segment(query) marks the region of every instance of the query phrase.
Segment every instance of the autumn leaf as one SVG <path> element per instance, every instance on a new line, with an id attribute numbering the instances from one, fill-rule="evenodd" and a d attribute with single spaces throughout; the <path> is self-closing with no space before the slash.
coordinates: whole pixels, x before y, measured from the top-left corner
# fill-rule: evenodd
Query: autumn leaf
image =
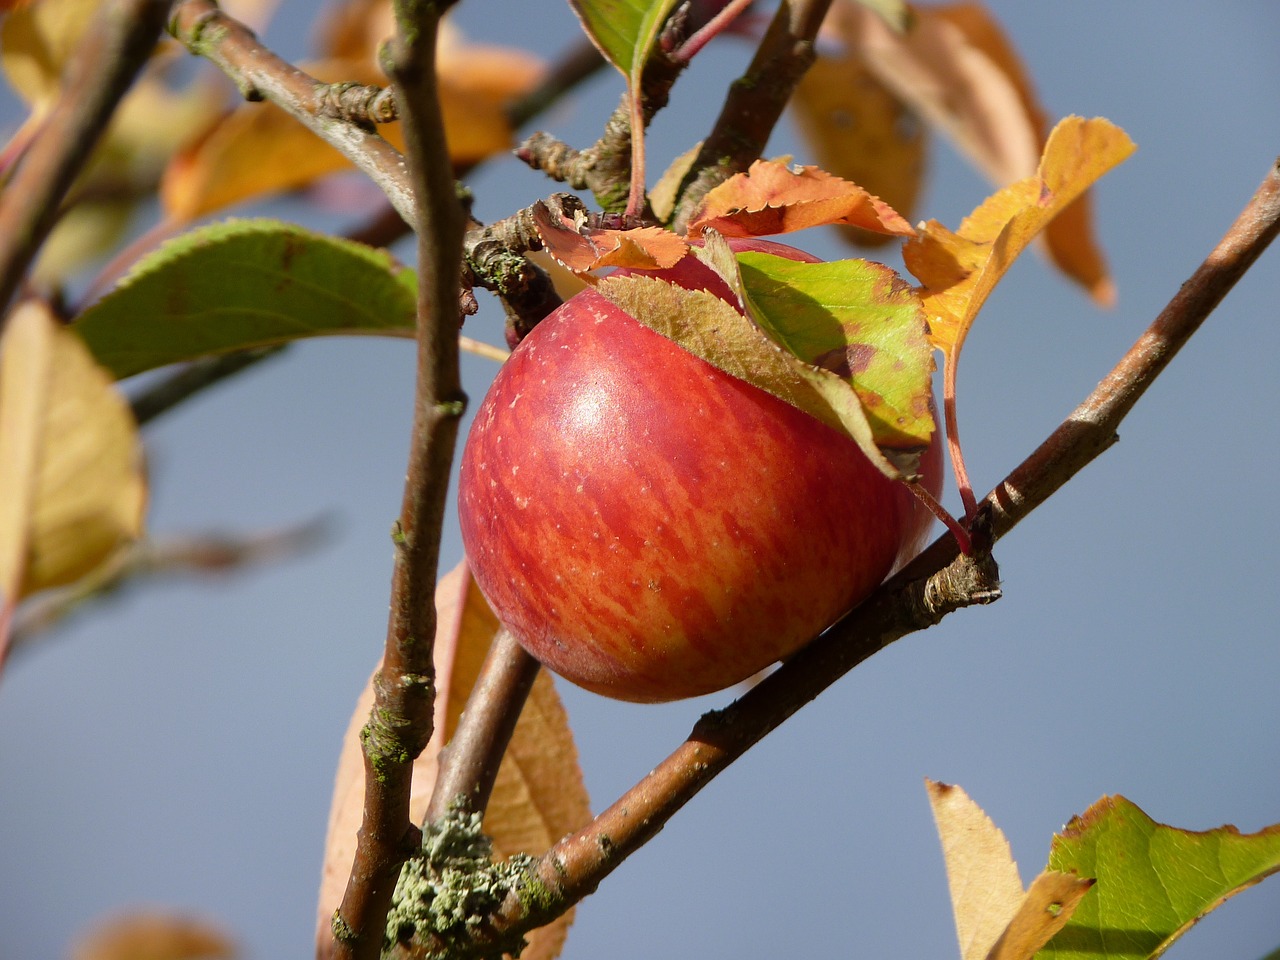
<path id="1" fill-rule="evenodd" d="M 147 494 L 141 449 L 129 407 L 77 336 L 57 321 L 45 303 L 27 301 L 13 309 L 0 342 L 0 604 L 0 622 L 7 624 L 16 601 L 40 590 L 65 585 L 88 573 L 141 533 Z M 7 628 L 0 631 L 0 663 L 7 645 Z"/>
<path id="2" fill-rule="evenodd" d="M 1239 892 L 1280 871 L 1280 823 L 1247 835 L 1229 825 L 1205 832 L 1185 830 L 1157 823 L 1124 797 L 1106 797 L 1069 823 L 1054 839 L 1049 858 L 1049 868 L 1086 873 L 1100 878 L 1097 890 L 1071 918 L 1062 933 L 1038 954 L 1038 960 L 1094 960 L 1103 954 L 1112 960 L 1142 960 L 1159 956 L 1202 917 Z"/>
<path id="3" fill-rule="evenodd" d="M 924 178 L 928 129 L 912 109 L 873 73 L 862 58 L 849 52 L 819 56 L 802 78 L 789 106 L 821 169 L 854 183 L 883 200 L 910 223 Z M 893 240 L 893 235 L 838 223 L 837 228 L 847 241 L 862 246 L 878 246 Z"/>
<path id="4" fill-rule="evenodd" d="M 1039 875 L 1025 893 L 1005 836 L 961 788 L 931 781 L 925 781 L 943 849 L 962 960 L 1029 960 L 1066 922 L 1094 882 L 1063 871 L 1047 871 Z"/>
<path id="5" fill-rule="evenodd" d="M 812 166 L 792 168 L 780 160 L 757 160 L 746 172 L 737 174 L 709 191 L 691 220 L 688 235 L 695 239 L 711 228 L 728 237 L 750 237 L 780 234 L 828 224 L 847 224 L 878 232 L 901 236 L 914 235 L 910 224 L 885 203 L 861 187 Z"/>
<path id="6" fill-rule="evenodd" d="M 960 449 L 955 407 L 958 360 L 967 334 L 986 299 L 1016 258 L 1057 215 L 1067 208 L 1102 175 L 1128 157 L 1136 147 L 1123 130 L 1103 118 L 1088 120 L 1071 116 L 1059 123 L 1049 138 L 1036 175 L 998 191 L 977 208 L 954 233 L 933 220 L 921 226 L 921 233 L 904 245 L 903 256 L 908 270 L 921 281 L 921 292 L 934 344 L 945 353 L 944 394 L 948 439 L 955 476 L 969 518 L 978 508 Z"/>
<path id="7" fill-rule="evenodd" d="M 688 245 L 683 238 L 661 227 L 642 227 L 627 230 L 596 228 L 554 211 L 543 200 L 533 204 L 533 220 L 547 254 L 564 267 L 579 275 L 603 267 L 624 267 L 636 269 L 665 269 L 675 265 L 688 252 Z"/>
<path id="8" fill-rule="evenodd" d="M 1129 156 L 1136 147 L 1123 130 L 1106 120 L 1069 117 L 1058 124 L 1047 143 L 1036 175 L 997 192 L 977 208 L 954 234 L 933 220 L 923 226 L 921 234 L 908 242 L 903 250 L 906 266 L 919 280 L 935 343 L 950 356 L 958 356 L 969 328 L 985 300 L 1012 263 L 1050 221 L 1098 179 Z"/>
<path id="9" fill-rule="evenodd" d="M 482 828 L 493 842 L 495 856 L 504 857 L 519 853 L 540 854 L 562 837 L 584 826 L 591 816 L 569 724 L 549 674 L 540 670 L 498 773 Z M 440 580 L 436 590 L 437 620 L 435 659 L 438 692 L 435 707 L 435 733 L 426 750 L 414 763 L 409 815 L 417 823 L 424 817 L 435 780 L 441 746 L 451 737 L 499 623 L 473 581 L 465 561 Z M 321 957 L 331 942 L 330 920 L 341 900 L 354 855 L 356 834 L 362 819 L 364 772 L 359 733 L 368 717 L 374 694 L 369 684 L 359 699 L 342 748 L 330 814 L 317 915 L 317 940 Z M 534 960 L 550 960 L 559 953 L 572 917 L 571 912 L 528 934 L 529 944 L 520 956 Z"/>
<path id="10" fill-rule="evenodd" d="M 77 938 L 70 951 L 70 960 L 228 960 L 239 953 L 227 935 L 208 921 L 178 914 L 164 913 L 152 910 L 122 913 L 96 923 Z"/>
<path id="11" fill-rule="evenodd" d="M 1029 73 L 1000 24 L 979 1 L 913 7 L 907 30 L 893 30 L 879 17 L 847 0 L 834 5 L 825 30 L 840 47 L 843 56 L 859 63 L 932 127 L 944 133 L 996 187 L 1004 187 L 1033 175 L 1050 131 L 1047 116 L 1035 93 Z M 1081 194 L 1045 229 L 1044 238 L 1049 258 L 1067 275 L 1084 286 L 1096 302 L 1107 305 L 1114 301 L 1114 291 L 1102 254 L 1093 235 L 1092 216 L 1088 194 Z"/>

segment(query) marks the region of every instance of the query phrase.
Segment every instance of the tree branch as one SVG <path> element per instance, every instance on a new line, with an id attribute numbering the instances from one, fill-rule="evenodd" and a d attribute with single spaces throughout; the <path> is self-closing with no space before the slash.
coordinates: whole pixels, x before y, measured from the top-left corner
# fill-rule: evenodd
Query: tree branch
<path id="1" fill-rule="evenodd" d="M 410 176 L 403 157 L 390 143 L 361 124 L 333 114 L 331 96 L 334 86 L 319 81 L 285 61 L 261 44 L 249 28 L 221 11 L 213 0 L 180 0 L 169 22 L 169 32 L 192 52 L 211 61 L 233 80 L 247 100 L 269 100 L 339 151 L 381 188 L 405 222 L 413 224 L 414 200 Z"/>
<path id="2" fill-rule="evenodd" d="M 466 812 L 484 812 L 502 759 L 541 664 L 524 650 L 509 631 L 502 629 L 495 637 L 453 736 L 440 755 L 437 777 L 423 824 L 442 818 L 460 799 Z"/>
<path id="3" fill-rule="evenodd" d="M 729 764 L 848 671 L 900 637 L 936 623 L 951 610 L 999 598 L 997 570 L 983 544 L 994 543 L 1115 442 L 1118 425 L 1157 376 L 1280 231 L 1280 161 L 1276 162 L 1230 230 L 1139 339 L 1080 406 L 979 505 L 975 553 L 961 556 L 954 538 L 946 533 L 872 596 L 727 709 L 704 714 L 682 746 L 583 830 L 558 842 L 532 868 L 529 885 L 540 892 L 538 898 L 512 896 L 477 938 L 474 956 L 483 954 L 485 947 L 548 922 L 590 893 L 631 853 L 656 834 L 667 820 Z"/>
<path id="4" fill-rule="evenodd" d="M 710 134 L 704 142 L 681 189 L 672 226 L 681 232 L 707 192 L 734 174 L 744 171 L 762 155 L 773 130 L 799 81 L 814 60 L 813 42 L 833 0 L 795 0 L 780 5 L 746 72 L 731 84 L 720 114 Z"/>
<path id="5" fill-rule="evenodd" d="M 119 0 L 104 6 L 72 57 L 63 93 L 27 150 L 19 166 L 0 197 L 0 313 L 7 307 L 37 250 L 57 221 L 62 201 L 100 137 L 116 107 L 152 51 L 170 6 L 168 0 Z"/>
<path id="6" fill-rule="evenodd" d="M 408 818 L 412 762 L 431 738 L 435 683 L 432 659 L 435 624 L 434 591 L 449 475 L 460 418 L 465 406 L 458 365 L 459 290 L 465 213 L 455 191 L 436 85 L 435 51 L 439 22 L 446 4 L 411 0 L 396 0 L 397 31 L 389 49 L 386 66 L 400 107 L 413 202 L 407 221 L 418 225 L 418 352 L 413 424 L 404 496 L 395 536 L 398 549 L 393 573 L 390 614 L 382 666 L 374 680 L 375 702 L 362 735 L 365 759 L 365 805 L 351 876 L 333 925 L 337 958 L 373 960 L 379 956 L 393 889 L 402 864 L 419 843 L 420 833 Z"/>

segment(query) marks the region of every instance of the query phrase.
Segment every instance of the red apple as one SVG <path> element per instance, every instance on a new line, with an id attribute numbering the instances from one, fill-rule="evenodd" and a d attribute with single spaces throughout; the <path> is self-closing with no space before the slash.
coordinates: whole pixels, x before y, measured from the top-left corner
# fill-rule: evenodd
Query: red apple
<path id="1" fill-rule="evenodd" d="M 852 440 L 785 402 L 706 363 L 634 319 L 595 291 L 586 289 L 538 324 L 504 364 L 479 409 L 462 455 L 459 503 L 463 541 L 477 583 L 500 619 L 535 658 L 565 678 L 595 692 L 630 701 L 662 701 L 709 693 L 741 681 L 794 652 L 867 596 L 896 566 L 916 553 L 933 519 L 906 487 L 883 476 Z M 703 287 L 728 299 L 724 282 L 690 256 L 662 276 L 687 287 Z M 937 496 L 941 478 L 940 445 L 933 442 L 921 463 L 926 486 Z M 813 259 L 779 243 L 751 241 L 734 246 Z"/>

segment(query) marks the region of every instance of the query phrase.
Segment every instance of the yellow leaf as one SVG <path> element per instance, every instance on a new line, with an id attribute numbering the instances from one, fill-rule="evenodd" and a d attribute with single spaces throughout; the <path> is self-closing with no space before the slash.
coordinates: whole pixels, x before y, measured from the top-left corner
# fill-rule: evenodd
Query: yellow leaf
<path id="1" fill-rule="evenodd" d="M 84 575 L 141 532 L 146 496 L 142 454 L 133 417 L 108 374 L 95 363 L 79 337 L 60 324 L 44 304 L 28 300 L 13 311 L 0 346 L 0 512 L 0 589 L 10 601 L 45 588 L 67 584 Z"/>
<path id="2" fill-rule="evenodd" d="M 983 960 L 1016 913 L 1024 897 L 1022 884 L 1006 838 L 975 802 L 961 788 L 932 781 L 925 782 L 942 845 L 960 949 L 961 960 Z"/>
<path id="3" fill-rule="evenodd" d="M 234 957 L 237 953 L 235 946 L 223 932 L 206 921 L 190 917 L 149 911 L 123 914 L 96 923 L 77 939 L 70 952 L 71 960 L 209 960 Z"/>
<path id="4" fill-rule="evenodd" d="M 848 54 L 840 56 L 819 56 L 802 79 L 790 104 L 799 128 L 812 146 L 818 164 L 824 169 L 871 192 L 911 222 L 924 173 L 927 128 L 904 102 L 875 76 L 859 56 Z M 890 236 L 842 224 L 837 228 L 848 241 L 864 246 L 885 244 Z"/>
<path id="5" fill-rule="evenodd" d="M 28 105 L 48 104 L 58 95 L 64 70 L 88 27 L 95 19 L 101 0 L 43 0 L 21 7 L 8 14 L 0 25 L 0 62 L 11 86 Z"/>
<path id="6" fill-rule="evenodd" d="M 985 300 L 1012 263 L 1046 225 L 1106 172 L 1129 156 L 1136 148 L 1125 132 L 1105 119 L 1070 117 L 1059 123 L 1049 138 L 1037 174 L 997 192 L 976 209 L 955 234 L 933 220 L 923 226 L 922 232 L 904 246 L 904 262 L 922 284 L 922 294 L 936 346 L 948 353 L 948 363 L 953 363 L 972 323 Z"/>
<path id="7" fill-rule="evenodd" d="M 567 718 L 548 673 L 540 670 L 498 773 L 483 825 L 498 857 L 523 852 L 539 855 L 566 834 L 583 827 L 591 815 Z M 436 590 L 437 630 L 435 653 L 438 693 L 435 709 L 435 736 L 414 765 L 409 815 L 420 824 L 435 784 L 440 748 L 451 737 L 499 623 L 473 581 L 465 561 L 440 580 Z M 373 701 L 372 685 L 366 685 L 352 717 L 340 756 L 329 823 L 318 908 L 317 940 L 322 957 L 331 941 L 330 920 L 341 900 L 354 855 L 356 832 L 361 822 L 364 787 L 364 771 L 359 735 Z M 572 917 L 568 915 L 531 933 L 521 957 L 548 960 L 558 955 Z"/>

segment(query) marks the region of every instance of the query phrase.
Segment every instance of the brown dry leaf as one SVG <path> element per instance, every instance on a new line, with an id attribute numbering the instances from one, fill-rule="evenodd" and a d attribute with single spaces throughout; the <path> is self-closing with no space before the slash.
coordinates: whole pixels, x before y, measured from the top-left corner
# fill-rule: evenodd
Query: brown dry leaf
<path id="1" fill-rule="evenodd" d="M 42 589 L 67 584 L 89 572 L 122 545 L 140 536 L 147 494 L 142 453 L 133 416 L 109 375 L 96 364 L 78 336 L 59 323 L 45 303 L 30 300 L 14 308 L 0 345 L 0 593 L 12 601 Z"/>
<path id="2" fill-rule="evenodd" d="M 928 129 L 902 100 L 876 77 L 859 56 L 851 53 L 839 56 L 819 56 L 802 79 L 790 104 L 797 124 L 811 146 L 820 167 L 871 192 L 911 222 L 924 175 Z M 849 226 L 836 227 L 848 242 L 864 246 L 880 246 L 892 239 L 887 235 Z"/>
<path id="3" fill-rule="evenodd" d="M 690 247 L 682 237 L 661 227 L 644 227 L 627 230 L 593 228 L 552 210 L 544 201 L 533 204 L 532 216 L 546 253 L 561 265 L 577 274 L 583 274 L 602 267 L 626 267 L 636 269 L 667 269 L 684 257 Z"/>
<path id="4" fill-rule="evenodd" d="M 191 917 L 149 910 L 123 914 L 100 921 L 78 937 L 70 952 L 71 960 L 207 960 L 235 957 L 238 952 L 231 940 L 220 930 L 208 922 Z"/>
<path id="5" fill-rule="evenodd" d="M 1094 884 L 1094 880 L 1081 878 L 1073 874 L 1048 870 L 1043 872 L 1033 881 L 1016 913 L 987 956 L 987 960 L 1030 960 L 1060 930 L 1067 924 L 1083 897 Z"/>
<path id="6" fill-rule="evenodd" d="M 523 852 L 540 854 L 561 837 L 584 826 L 591 816 L 568 720 L 549 676 L 544 670 L 538 676 L 501 765 L 484 822 L 484 829 L 493 841 L 497 857 Z M 440 580 L 435 594 L 438 615 L 435 661 L 439 691 L 435 708 L 436 735 L 415 764 L 409 815 L 421 823 L 435 782 L 440 745 L 451 736 L 499 623 L 473 581 L 465 561 Z M 325 956 L 331 916 L 341 900 L 355 850 L 355 838 L 362 816 L 364 773 L 359 735 L 373 700 L 371 685 L 366 685 L 352 717 L 340 756 L 329 823 L 318 908 L 317 942 Z M 559 953 L 572 918 L 571 913 L 529 934 L 523 958 L 550 960 Z"/>
<path id="7" fill-rule="evenodd" d="M 727 237 L 769 236 L 829 224 L 847 224 L 878 232 L 909 237 L 915 233 L 910 224 L 884 202 L 861 187 L 812 166 L 792 168 L 780 160 L 758 160 L 744 173 L 737 174 L 710 191 L 691 220 L 688 235 L 694 239 L 708 229 L 713 229 Z"/>
<path id="8" fill-rule="evenodd" d="M 926 787 L 942 844 L 962 960 L 1028 960 L 1064 926 L 1094 881 L 1058 871 L 1046 871 L 1039 875 L 1025 894 L 1006 838 L 979 806 L 959 787 L 926 780 Z"/>
<path id="9" fill-rule="evenodd" d="M 1025 896 L 1022 885 L 1007 839 L 979 806 L 959 787 L 926 780 L 926 787 L 941 841 L 962 960 L 983 960 L 1014 917 Z"/>

